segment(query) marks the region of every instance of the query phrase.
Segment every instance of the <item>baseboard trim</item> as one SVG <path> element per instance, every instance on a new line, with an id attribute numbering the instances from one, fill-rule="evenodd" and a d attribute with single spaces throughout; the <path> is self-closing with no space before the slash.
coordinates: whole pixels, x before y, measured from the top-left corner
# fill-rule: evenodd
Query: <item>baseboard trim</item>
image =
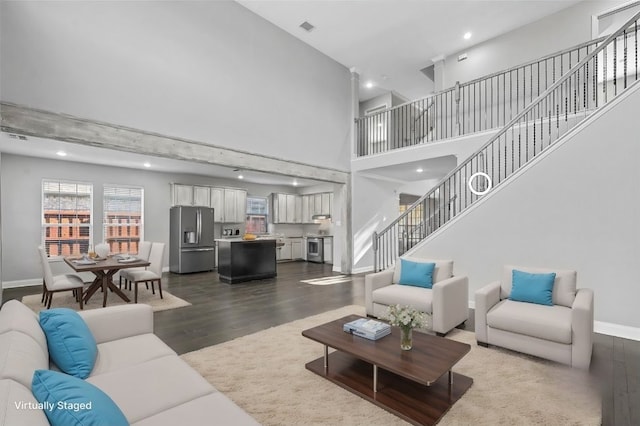
<path id="1" fill-rule="evenodd" d="M 598 321 L 594 321 L 594 332 L 601 334 L 638 341 L 640 341 L 640 328 L 605 322 Z"/>
<path id="2" fill-rule="evenodd" d="M 353 274 L 357 274 L 364 273 L 373 272 L 373 267 L 371 266 L 365 266 L 367 267 L 353 268 L 351 273 Z"/>
<path id="3" fill-rule="evenodd" d="M 16 280 L 12 281 L 2 281 L 2 289 L 14 288 L 34 286 L 42 286 L 42 278 L 37 278 L 35 279 Z"/>

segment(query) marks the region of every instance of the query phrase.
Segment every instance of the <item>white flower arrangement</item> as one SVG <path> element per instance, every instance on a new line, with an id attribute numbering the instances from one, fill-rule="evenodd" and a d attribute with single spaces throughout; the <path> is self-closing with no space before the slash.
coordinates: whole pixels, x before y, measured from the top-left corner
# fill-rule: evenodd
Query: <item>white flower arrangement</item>
<path id="1" fill-rule="evenodd" d="M 404 329 L 425 328 L 427 325 L 427 316 L 425 313 L 421 312 L 410 306 L 403 306 L 399 305 L 395 305 L 389 306 L 386 314 L 386 318 L 392 326 L 397 326 Z"/>

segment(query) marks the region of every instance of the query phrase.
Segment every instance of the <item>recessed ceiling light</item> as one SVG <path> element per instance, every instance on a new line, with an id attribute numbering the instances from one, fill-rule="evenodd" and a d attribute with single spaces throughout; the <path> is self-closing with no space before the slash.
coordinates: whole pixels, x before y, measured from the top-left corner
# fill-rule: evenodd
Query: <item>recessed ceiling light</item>
<path id="1" fill-rule="evenodd" d="M 67 156 L 67 153 L 64 151 L 58 151 L 55 153 L 59 156 L 63 157 Z"/>
<path id="2" fill-rule="evenodd" d="M 292 186 L 298 186 L 298 184 L 297 180 L 294 180 L 292 184 L 294 185 Z"/>
<path id="3" fill-rule="evenodd" d="M 369 81 L 365 83 L 365 87 L 369 89 L 372 88 L 373 88 L 373 82 Z"/>
<path id="4" fill-rule="evenodd" d="M 244 180 L 244 176 L 241 174 L 239 174 L 238 177 L 238 179 L 242 180 L 243 178 Z"/>
<path id="5" fill-rule="evenodd" d="M 463 37 L 464 37 L 465 40 L 467 40 L 471 38 L 472 34 L 471 32 L 466 32 Z"/>
<path id="6" fill-rule="evenodd" d="M 152 165 L 148 162 L 144 162 L 146 163 L 143 163 L 143 166 L 147 168 L 150 168 L 151 166 Z"/>
<path id="7" fill-rule="evenodd" d="M 416 172 L 421 173 L 424 171 L 422 168 L 418 168 L 417 167 Z"/>

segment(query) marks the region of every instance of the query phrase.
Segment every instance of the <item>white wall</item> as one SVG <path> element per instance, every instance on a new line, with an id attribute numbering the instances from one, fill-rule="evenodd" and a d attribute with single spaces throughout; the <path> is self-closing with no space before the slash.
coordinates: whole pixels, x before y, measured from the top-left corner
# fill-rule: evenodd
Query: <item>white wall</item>
<path id="1" fill-rule="evenodd" d="M 0 305 L 2 305 L 3 299 L 2 273 L 2 217 L 2 175 L 1 170 L 2 172 L 2 154 L 0 151 Z"/>
<path id="2" fill-rule="evenodd" d="M 640 86 L 636 85 L 632 92 L 606 107 L 577 129 L 573 136 L 537 161 L 525 167 L 523 171 L 431 237 L 415 251 L 415 255 L 455 259 L 455 274 L 470 276 L 469 299 L 473 300 L 475 291 L 490 282 L 500 279 L 502 266 L 508 264 L 578 270 L 578 287 L 592 288 L 595 293 L 595 321 L 639 328 L 640 324 L 636 301 L 640 300 L 637 263 L 640 255 L 640 200 L 637 196 L 640 176 L 637 160 L 640 156 L 640 146 L 637 142 L 637 112 L 640 108 Z"/>
<path id="3" fill-rule="evenodd" d="M 348 69 L 231 0 L 214 1 L 181 1 L 103 2 L 65 1 L 0 2 L 0 72 L 1 100 L 48 110 L 236 149 L 345 171 L 350 169 L 350 73 Z"/>
<path id="4" fill-rule="evenodd" d="M 462 83 L 539 58 L 566 48 L 591 40 L 591 32 L 592 16 L 620 4 L 626 3 L 628 0 L 602 0 L 598 1 L 582 1 L 569 8 L 498 37 L 492 39 L 446 57 L 444 74 L 445 81 L 444 88 L 453 87 L 458 80 Z M 462 53 L 467 53 L 468 59 L 458 63 L 457 58 Z"/>
<path id="5" fill-rule="evenodd" d="M 167 173 L 92 165 L 82 163 L 44 159 L 12 155 L 4 153 L 2 157 L 2 167 L 0 171 L 1 195 L 0 214 L 2 218 L 2 279 L 4 283 L 12 281 L 29 280 L 41 277 L 41 268 L 36 248 L 41 242 L 41 192 L 42 180 L 46 178 L 88 182 L 93 183 L 94 243 L 102 241 L 102 220 L 103 184 L 118 184 L 142 186 L 144 190 L 144 240 L 169 243 L 169 209 L 171 204 L 170 183 L 196 184 L 243 188 L 247 189 L 248 195 L 265 196 L 273 192 L 285 192 L 290 188 L 270 185 L 262 185 L 194 175 Z M 53 264 L 54 273 L 68 273 L 65 263 Z M 165 251 L 165 265 L 168 265 L 169 250 Z"/>

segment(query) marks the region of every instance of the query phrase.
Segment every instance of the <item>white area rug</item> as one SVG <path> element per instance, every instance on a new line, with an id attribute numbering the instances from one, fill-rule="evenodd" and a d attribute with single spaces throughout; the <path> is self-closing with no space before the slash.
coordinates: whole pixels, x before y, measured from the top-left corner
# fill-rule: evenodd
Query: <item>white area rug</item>
<path id="1" fill-rule="evenodd" d="M 163 299 L 160 298 L 157 286 L 155 295 L 142 284 L 138 290 L 138 303 L 144 303 L 150 305 L 154 311 L 168 310 L 191 305 L 192 304 L 180 298 L 175 296 L 163 289 Z M 54 293 L 51 308 L 59 308 L 61 307 L 79 310 L 79 304 L 75 299 L 71 291 Z M 37 313 L 46 308 L 41 302 L 42 294 L 30 295 L 22 297 L 22 302 Z M 89 309 L 102 308 L 103 300 L 103 295 L 99 290 L 91 298 L 88 303 L 85 303 L 83 309 Z M 113 292 L 109 292 L 107 300 L 107 306 L 123 305 L 127 303 Z M 133 291 L 128 291 L 123 288 L 122 290 L 131 300 L 133 304 L 134 296 Z"/>
<path id="2" fill-rule="evenodd" d="M 318 278 L 313 279 L 303 280 L 301 282 L 313 285 L 330 285 L 347 282 L 351 282 L 351 277 L 347 275 L 338 275 L 334 276 L 330 276 Z"/>
<path id="3" fill-rule="evenodd" d="M 303 330 L 351 314 L 364 315 L 364 307 L 350 306 L 282 325 L 224 343 L 182 355 L 183 359 L 195 368 L 211 383 L 264 425 L 378 425 L 383 426 L 408 424 L 397 417 L 305 369 L 305 363 L 322 356 L 323 346 L 300 335 Z M 454 329 L 449 338 L 471 344 L 472 350 L 453 369 L 474 379 L 474 384 L 443 418 L 438 425 L 599 425 L 601 421 L 601 400 L 588 374 L 559 364 L 496 348 L 484 348 L 476 346 L 474 333 Z"/>

